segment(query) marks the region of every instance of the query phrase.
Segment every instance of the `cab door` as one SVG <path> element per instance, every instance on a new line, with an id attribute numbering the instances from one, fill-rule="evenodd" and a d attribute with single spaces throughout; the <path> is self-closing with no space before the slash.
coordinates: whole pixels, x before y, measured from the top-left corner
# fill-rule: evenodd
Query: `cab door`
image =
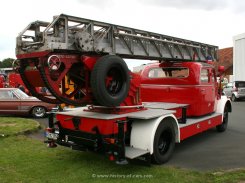
<path id="1" fill-rule="evenodd" d="M 200 114 L 204 114 L 203 115 L 214 112 L 215 103 L 216 97 L 216 86 L 214 72 L 213 68 L 205 68 L 205 67 L 201 69 L 200 86 L 201 98 L 200 103 L 201 101 L 201 105 Z"/>

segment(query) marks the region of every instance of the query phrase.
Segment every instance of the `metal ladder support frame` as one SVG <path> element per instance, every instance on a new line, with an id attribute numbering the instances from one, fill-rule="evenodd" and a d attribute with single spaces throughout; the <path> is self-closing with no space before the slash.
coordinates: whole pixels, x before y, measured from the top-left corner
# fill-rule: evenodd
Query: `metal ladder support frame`
<path id="1" fill-rule="evenodd" d="M 33 52 L 48 50 L 72 50 L 77 51 L 75 36 L 76 32 L 80 32 L 82 36 L 84 33 L 91 35 L 91 39 L 85 41 L 91 41 L 91 46 L 88 46 L 86 49 L 78 51 L 85 52 L 106 53 L 118 55 L 127 58 L 134 58 L 154 60 L 193 60 L 193 58 L 198 58 L 194 61 L 205 61 L 210 56 L 213 60 L 217 60 L 217 53 L 218 47 L 211 45 L 179 38 L 159 34 L 141 30 L 116 25 L 67 15 L 62 14 L 53 18 L 55 19 L 49 24 L 39 21 L 32 23 L 19 34 L 17 38 L 17 45 L 16 54 L 21 54 L 28 50 L 28 52 L 35 51 Z M 22 45 L 22 40 L 26 31 L 31 30 L 40 30 L 40 26 L 46 26 L 46 29 L 42 33 L 42 41 L 26 43 Z M 63 24 L 64 28 L 63 32 L 56 33 L 56 37 L 50 35 L 56 31 L 61 31 L 57 27 Z M 86 37 L 80 36 L 81 40 Z"/>

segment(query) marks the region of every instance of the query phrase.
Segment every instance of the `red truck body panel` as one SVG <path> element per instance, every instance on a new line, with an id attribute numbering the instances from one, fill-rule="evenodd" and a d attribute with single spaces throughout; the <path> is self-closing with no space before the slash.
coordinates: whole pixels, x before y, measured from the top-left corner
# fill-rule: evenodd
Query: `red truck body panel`
<path id="1" fill-rule="evenodd" d="M 96 132 L 95 127 L 97 128 L 101 135 L 108 135 L 117 134 L 118 132 L 118 127 L 116 122 L 114 121 L 121 120 L 125 120 L 125 118 L 118 118 L 117 120 L 113 119 L 109 120 L 102 119 L 88 118 L 84 117 L 80 117 L 80 122 L 78 128 L 76 127 L 75 126 L 72 120 L 74 116 L 65 115 L 57 114 L 56 119 L 59 121 L 62 128 L 72 130 L 78 130 L 83 132 L 95 134 Z M 126 133 L 127 130 L 126 126 L 126 124 L 124 129 Z"/>
<path id="2" fill-rule="evenodd" d="M 180 129 L 180 139 L 181 141 L 190 137 L 194 135 L 198 134 L 207 130 L 211 128 L 213 128 L 222 123 L 222 115 L 218 115 L 218 116 L 211 118 L 213 119 L 208 119 L 195 124 L 191 125 L 181 128 Z"/>
<path id="3" fill-rule="evenodd" d="M 187 116 L 201 116 L 210 113 L 214 112 L 217 104 L 217 86 L 215 76 L 214 69 L 211 65 L 207 64 L 200 63 L 194 62 L 181 62 L 176 63 L 152 64 L 146 66 L 141 72 L 141 96 L 143 102 L 163 102 L 182 103 L 189 104 L 187 111 Z M 186 77 L 180 77 L 182 78 L 174 77 L 153 77 L 149 75 L 151 71 L 163 68 L 184 68 L 188 69 L 188 73 Z M 205 70 L 207 74 L 207 81 L 201 81 L 201 77 L 205 78 L 205 76 L 201 76 L 201 69 Z"/>
<path id="4" fill-rule="evenodd" d="M 4 88 L 5 86 L 5 80 L 4 76 L 0 75 L 0 88 Z"/>
<path id="5" fill-rule="evenodd" d="M 9 81 L 9 87 L 18 88 L 18 85 L 20 85 L 24 86 L 24 84 L 21 78 L 20 74 L 15 73 L 11 73 L 8 75 Z"/>

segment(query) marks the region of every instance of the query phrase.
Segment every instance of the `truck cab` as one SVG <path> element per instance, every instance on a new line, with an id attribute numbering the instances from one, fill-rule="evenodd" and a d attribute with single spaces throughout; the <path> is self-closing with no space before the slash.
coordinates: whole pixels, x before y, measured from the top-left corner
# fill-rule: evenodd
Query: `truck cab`
<path id="1" fill-rule="evenodd" d="M 218 97 L 220 97 L 218 94 L 218 86 L 216 80 L 216 76 L 214 67 L 210 64 L 202 62 L 169 62 L 165 63 L 156 63 L 147 65 L 140 71 L 141 79 L 141 96 L 143 102 L 162 102 L 183 103 L 188 105 L 187 112 L 187 117 L 201 116 L 212 113 L 216 110 Z"/>

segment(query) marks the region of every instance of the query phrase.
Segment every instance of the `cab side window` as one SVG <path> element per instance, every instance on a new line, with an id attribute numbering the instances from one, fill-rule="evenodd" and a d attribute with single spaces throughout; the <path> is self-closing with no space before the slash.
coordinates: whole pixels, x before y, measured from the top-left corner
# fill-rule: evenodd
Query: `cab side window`
<path id="1" fill-rule="evenodd" d="M 201 76 L 200 77 L 201 83 L 208 83 L 209 81 L 209 70 L 207 69 L 202 69 L 201 72 Z"/>

